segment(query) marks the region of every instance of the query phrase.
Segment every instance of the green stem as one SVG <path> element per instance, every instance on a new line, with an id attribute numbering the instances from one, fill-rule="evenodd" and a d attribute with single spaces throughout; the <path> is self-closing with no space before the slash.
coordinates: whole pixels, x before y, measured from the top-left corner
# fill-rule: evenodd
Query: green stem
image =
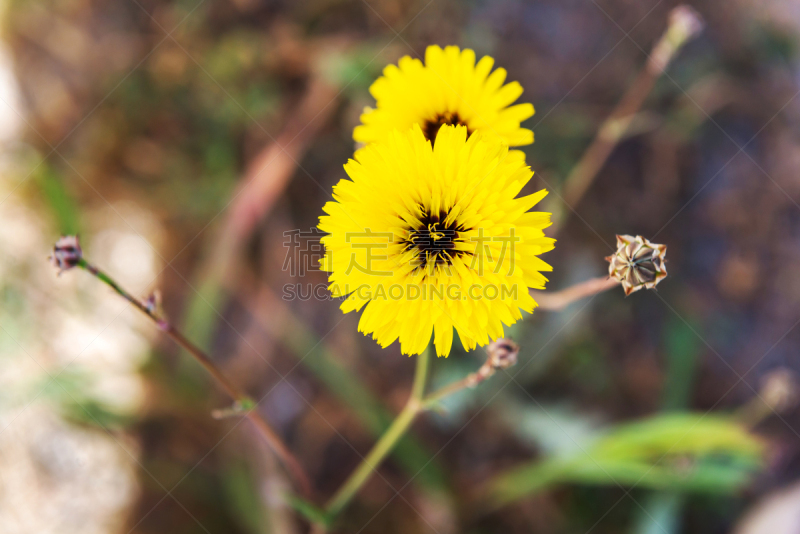
<path id="1" fill-rule="evenodd" d="M 414 379 L 412 384 L 411 399 L 419 401 L 423 399 L 424 395 L 429 368 L 430 352 L 430 348 L 426 348 L 417 358 Z"/>
<path id="2" fill-rule="evenodd" d="M 326 513 L 331 517 L 336 516 L 350 501 L 404 435 L 419 413 L 423 410 L 422 401 L 424 394 L 430 359 L 429 348 L 417 357 L 415 374 L 409 399 L 402 411 L 375 444 L 371 450 L 327 504 Z"/>

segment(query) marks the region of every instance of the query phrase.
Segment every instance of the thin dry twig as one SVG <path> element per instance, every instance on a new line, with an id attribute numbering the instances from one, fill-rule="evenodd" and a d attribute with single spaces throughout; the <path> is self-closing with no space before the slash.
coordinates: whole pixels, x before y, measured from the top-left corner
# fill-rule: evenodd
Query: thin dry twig
<path id="1" fill-rule="evenodd" d="M 285 466 L 305 495 L 310 496 L 312 492 L 310 481 L 300 463 L 281 439 L 259 413 L 255 402 L 226 376 L 214 363 L 211 358 L 158 312 L 157 299 L 150 297 L 145 302 L 134 296 L 120 285 L 110 276 L 84 258 L 77 236 L 63 236 L 55 244 L 51 258 L 53 265 L 58 268 L 60 273 L 77 267 L 83 269 L 108 286 L 151 320 L 157 327 L 191 355 L 201 364 L 235 402 L 236 412 L 249 419 Z"/>
<path id="2" fill-rule="evenodd" d="M 574 285 L 562 290 L 553 292 L 548 292 L 532 291 L 532 295 L 538 304 L 538 309 L 548 311 L 559 311 L 565 308 L 572 303 L 582 299 L 610 289 L 619 285 L 619 281 L 610 277 L 604 276 L 591 279 Z"/>
<path id="3" fill-rule="evenodd" d="M 483 365 L 475 372 L 471 373 L 462 379 L 445 386 L 427 395 L 423 400 L 423 409 L 434 409 L 441 400 L 464 389 L 472 389 L 491 377 L 499 370 L 508 368 L 517 364 L 519 346 L 509 339 L 500 338 L 486 346 L 487 358 Z"/>
<path id="4" fill-rule="evenodd" d="M 596 136 L 565 180 L 562 193 L 563 202 L 574 209 L 581 200 L 614 149 L 627 132 L 633 119 L 658 79 L 683 45 L 690 40 L 703 29 L 703 21 L 699 14 L 687 6 L 678 6 L 670 12 L 668 28 L 653 48 L 646 64 L 621 99 L 609 117 L 603 122 Z M 556 227 L 563 222 L 567 212 L 562 209 L 555 218 Z"/>

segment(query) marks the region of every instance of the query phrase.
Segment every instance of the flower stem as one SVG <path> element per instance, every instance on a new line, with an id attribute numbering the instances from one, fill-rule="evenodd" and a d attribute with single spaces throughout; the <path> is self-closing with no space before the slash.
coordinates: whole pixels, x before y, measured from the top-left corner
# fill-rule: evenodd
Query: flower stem
<path id="1" fill-rule="evenodd" d="M 371 450 L 327 504 L 324 510 L 332 517 L 336 516 L 349 502 L 400 440 L 423 408 L 422 402 L 428 373 L 430 356 L 429 348 L 417 357 L 415 373 L 410 396 L 404 408 L 376 443 Z"/>
<path id="2" fill-rule="evenodd" d="M 531 291 L 532 295 L 538 304 L 538 309 L 548 311 L 559 311 L 565 308 L 571 303 L 616 287 L 619 285 L 619 281 L 613 278 L 603 276 L 584 281 L 558 291 L 551 292 Z"/>
<path id="3" fill-rule="evenodd" d="M 424 395 L 429 367 L 430 354 L 431 348 L 427 348 L 418 356 L 416 364 L 414 379 L 412 385 L 411 396 L 410 400 L 421 401 Z"/>
<path id="4" fill-rule="evenodd" d="M 424 398 L 422 402 L 422 409 L 427 410 L 435 408 L 441 400 L 464 389 L 475 387 L 491 376 L 495 373 L 486 363 L 476 372 L 471 373 L 462 379 L 442 387 Z"/>
<path id="5" fill-rule="evenodd" d="M 300 463 L 267 422 L 259 413 L 253 400 L 233 383 L 213 362 L 202 350 L 188 339 L 170 323 L 161 317 L 150 307 L 124 289 L 107 274 L 85 260 L 81 257 L 76 266 L 82 268 L 110 287 L 118 294 L 138 309 L 154 322 L 156 326 L 190 354 L 204 367 L 234 401 L 243 408 L 241 414 L 250 420 L 274 452 L 284 464 L 305 495 L 311 495 L 311 486 L 308 478 Z"/>

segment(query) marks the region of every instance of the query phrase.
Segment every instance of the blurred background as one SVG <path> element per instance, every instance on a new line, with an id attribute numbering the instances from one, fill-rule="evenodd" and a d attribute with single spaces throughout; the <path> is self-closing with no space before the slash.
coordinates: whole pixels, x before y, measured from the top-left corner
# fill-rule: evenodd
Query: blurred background
<path id="1" fill-rule="evenodd" d="M 307 469 L 322 499 L 335 491 L 406 400 L 414 364 L 394 346 L 384 350 L 357 332 L 357 314 L 342 315 L 336 302 L 308 295 L 308 285 L 325 284 L 325 275 L 314 269 L 319 239 L 310 233 L 354 149 L 351 134 L 363 107 L 373 103 L 367 88 L 385 65 L 405 55 L 420 57 L 428 44 L 456 44 L 496 58 L 538 111 L 524 126 L 535 130 L 536 142 L 525 148 L 536 186 L 559 192 L 574 165 L 646 63 L 675 3 L 667 0 L 473 1 L 440 0 L 6 0 L 1 3 L 0 100 L 0 533 L 303 533 L 309 525 L 285 502 L 290 483 L 250 424 L 209 416 L 230 402 L 201 369 L 132 308 L 82 271 L 57 276 L 46 257 L 60 233 L 80 233 L 86 256 L 139 296 L 160 289 L 165 313 L 249 392 Z M 610 291 L 556 312 L 537 311 L 507 332 L 521 346 L 520 363 L 480 387 L 448 399 L 445 411 L 423 417 L 335 525 L 335 533 L 800 533 L 800 417 L 794 394 L 800 339 L 800 177 L 800 2 L 785 0 L 694 1 L 707 26 L 677 54 L 580 202 L 567 206 L 552 193 L 545 208 L 564 214 L 556 249 L 543 258 L 554 267 L 549 290 L 605 274 L 616 234 L 639 234 L 668 246 L 669 278 L 654 292 Z M 433 386 L 459 379 L 481 365 L 485 352 L 466 353 L 457 345 L 449 359 L 434 361 Z M 484 488 L 499 480 L 513 497 L 501 507 L 488 506 Z M 304 288 L 288 299 L 286 285 Z"/>

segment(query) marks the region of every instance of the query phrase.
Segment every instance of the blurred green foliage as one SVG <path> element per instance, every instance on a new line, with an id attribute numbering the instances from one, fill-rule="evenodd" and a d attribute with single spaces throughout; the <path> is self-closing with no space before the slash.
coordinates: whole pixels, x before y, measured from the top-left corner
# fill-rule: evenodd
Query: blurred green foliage
<path id="1" fill-rule="evenodd" d="M 700 352 L 701 341 L 697 336 L 695 328 L 690 324 L 676 319 L 666 325 L 664 329 L 665 333 L 666 370 L 664 387 L 662 395 L 662 408 L 667 411 L 678 410 L 684 410 L 690 403 L 691 395 L 694 388 Z"/>
<path id="2" fill-rule="evenodd" d="M 617 426 L 600 435 L 591 443 L 583 442 L 578 451 L 563 455 L 556 454 L 518 467 L 494 479 L 489 486 L 492 499 L 498 505 L 506 504 L 561 483 L 631 486 L 647 488 L 719 493 L 731 493 L 741 488 L 763 462 L 764 443 L 731 418 L 714 415 L 690 413 L 671 413 Z"/>
<path id="3" fill-rule="evenodd" d="M 62 235 L 81 235 L 80 214 L 80 208 L 65 184 L 63 176 L 53 167 L 46 163 L 42 163 L 34 172 L 34 179 L 40 191 L 43 200 L 55 220 L 55 226 Z"/>
<path id="4" fill-rule="evenodd" d="M 331 518 L 329 518 L 325 511 L 306 500 L 296 496 L 290 496 L 288 502 L 291 507 L 309 521 L 316 524 L 323 525 L 329 525 L 331 522 Z"/>
<path id="5" fill-rule="evenodd" d="M 232 459 L 222 473 L 222 488 L 227 499 L 227 503 L 233 516 L 241 523 L 243 528 L 249 532 L 263 532 L 265 528 L 264 514 L 269 511 L 263 507 L 259 497 L 258 485 L 252 472 L 246 462 L 240 460 Z"/>

